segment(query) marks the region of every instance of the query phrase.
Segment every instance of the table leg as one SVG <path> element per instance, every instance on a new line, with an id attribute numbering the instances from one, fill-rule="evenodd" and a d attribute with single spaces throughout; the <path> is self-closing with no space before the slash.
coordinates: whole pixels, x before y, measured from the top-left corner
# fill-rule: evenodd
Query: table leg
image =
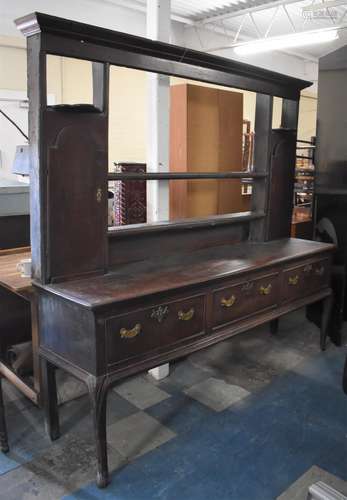
<path id="1" fill-rule="evenodd" d="M 5 417 L 5 411 L 3 399 L 2 388 L 2 378 L 0 374 L 0 450 L 5 453 L 9 451 L 7 432 L 6 422 Z"/>
<path id="2" fill-rule="evenodd" d="M 33 367 L 33 377 L 34 389 L 38 396 L 38 403 L 40 407 L 42 403 L 40 399 L 41 386 L 42 384 L 41 377 L 41 370 L 39 354 L 39 344 L 38 321 L 38 314 L 37 297 L 33 291 L 30 302 L 31 308 L 31 318 L 32 340 L 32 345 Z"/>
<path id="3" fill-rule="evenodd" d="M 41 357 L 41 372 L 42 378 L 41 403 L 43 404 L 46 430 L 49 436 L 52 441 L 58 439 L 60 435 L 59 417 L 57 399 L 57 390 L 56 386 L 55 367 L 45 359 Z"/>
<path id="4" fill-rule="evenodd" d="M 320 342 L 320 347 L 323 352 L 326 348 L 326 345 L 327 331 L 331 314 L 332 307 L 333 303 L 333 299 L 332 295 L 329 296 L 322 300 L 322 310 L 323 308 L 321 321 Z"/>
<path id="5" fill-rule="evenodd" d="M 279 318 L 276 318 L 270 321 L 270 331 L 271 335 L 276 335 L 278 331 L 279 322 Z"/>
<path id="6" fill-rule="evenodd" d="M 104 488 L 108 485 L 109 481 L 107 447 L 106 424 L 107 402 L 107 388 L 105 383 L 106 379 L 105 377 L 98 378 L 94 377 L 90 377 L 87 382 L 87 383 L 91 405 L 96 446 L 97 464 L 97 486 L 100 488 Z"/>

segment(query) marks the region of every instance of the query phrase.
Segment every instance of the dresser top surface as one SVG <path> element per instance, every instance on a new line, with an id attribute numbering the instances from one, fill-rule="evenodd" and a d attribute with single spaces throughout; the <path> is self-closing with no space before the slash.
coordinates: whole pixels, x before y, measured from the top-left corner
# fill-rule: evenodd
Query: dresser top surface
<path id="1" fill-rule="evenodd" d="M 143 261 L 125 265 L 107 274 L 54 284 L 45 285 L 37 284 L 40 288 L 89 308 L 93 308 L 117 302 L 133 299 L 139 297 L 181 288 L 187 286 L 202 284 L 213 280 L 230 277 L 250 271 L 257 270 L 296 259 L 314 256 L 319 253 L 334 250 L 334 245 L 312 241 L 289 238 L 267 242 L 244 242 L 232 245 L 211 247 L 191 253 L 185 253 L 160 259 Z"/>

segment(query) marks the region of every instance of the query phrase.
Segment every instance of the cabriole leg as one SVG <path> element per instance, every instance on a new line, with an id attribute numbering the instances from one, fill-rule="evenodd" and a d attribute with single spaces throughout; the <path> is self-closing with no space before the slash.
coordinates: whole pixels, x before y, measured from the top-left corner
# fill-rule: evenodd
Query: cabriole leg
<path id="1" fill-rule="evenodd" d="M 92 376 L 87 382 L 92 412 L 93 424 L 95 439 L 97 462 L 97 486 L 100 488 L 104 488 L 108 485 L 109 481 L 107 447 L 106 424 L 107 402 L 107 388 L 105 388 L 105 378 L 98 379 Z"/>
<path id="2" fill-rule="evenodd" d="M 326 348 L 326 345 L 327 331 L 331 314 L 332 307 L 333 301 L 332 295 L 329 296 L 322 300 L 323 309 L 321 322 L 320 341 L 320 347 L 323 352 Z"/>
<path id="3" fill-rule="evenodd" d="M 58 411 L 57 394 L 55 371 L 55 367 L 45 359 L 41 357 L 42 387 L 41 396 L 42 400 L 41 403 L 44 409 L 46 431 L 52 441 L 58 439 L 60 436 L 59 415 Z"/>
<path id="4" fill-rule="evenodd" d="M 3 399 L 2 388 L 2 378 L 0 374 L 0 450 L 5 453 L 9 451 L 7 432 L 6 422 L 5 417 L 5 411 Z"/>

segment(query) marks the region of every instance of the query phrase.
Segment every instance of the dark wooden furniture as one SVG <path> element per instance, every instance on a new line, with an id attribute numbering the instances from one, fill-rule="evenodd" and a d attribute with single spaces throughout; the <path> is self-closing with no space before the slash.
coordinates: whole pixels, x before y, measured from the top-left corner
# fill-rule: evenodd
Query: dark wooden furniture
<path id="1" fill-rule="evenodd" d="M 39 404 L 40 390 L 40 368 L 38 350 L 38 339 L 36 297 L 33 291 L 30 278 L 22 278 L 17 268 L 17 264 L 21 259 L 30 257 L 30 248 L 20 248 L 18 249 L 4 250 L 0 251 L 0 450 L 4 452 L 9 451 L 5 415 L 5 411 L 2 390 L 2 378 L 6 379 L 11 383 L 35 404 Z M 32 340 L 33 350 L 33 386 L 16 374 L 6 362 L 5 357 L 6 350 L 10 345 Z"/>
<path id="2" fill-rule="evenodd" d="M 324 318 L 321 331 L 321 347 L 325 347 L 327 321 L 331 304 L 330 263 L 333 245 L 289 239 L 292 207 L 298 103 L 300 93 L 309 83 L 237 62 L 175 46 L 36 13 L 18 20 L 17 25 L 27 37 L 28 53 L 30 120 L 30 142 L 32 150 L 31 193 L 31 228 L 34 286 L 37 294 L 42 366 L 43 394 L 47 426 L 52 439 L 59 437 L 55 368 L 59 366 L 87 384 L 91 401 L 98 462 L 97 481 L 101 488 L 108 483 L 106 436 L 106 402 L 108 390 L 121 378 L 161 364 L 205 347 L 270 320 L 274 334 L 281 315 L 312 302 L 324 301 Z M 245 176 L 253 179 L 252 209 L 246 213 L 122 227 L 107 231 L 107 182 L 115 180 L 133 180 L 242 179 L 246 173 L 232 170 L 193 172 L 107 173 L 108 81 L 109 63 L 258 92 L 256 105 L 254 171 Z M 46 57 L 47 53 L 93 60 L 94 105 L 50 107 L 46 105 Z M 272 94 L 283 98 L 282 128 L 272 131 Z"/>
<path id="3" fill-rule="evenodd" d="M 30 245 L 30 215 L 14 215 L 12 216 L 0 216 L 0 250 L 16 248 L 23 247 Z"/>
<path id="4" fill-rule="evenodd" d="M 347 179 L 346 174 L 347 152 L 347 124 L 345 118 L 347 111 L 346 89 L 347 79 L 347 45 L 319 58 L 317 121 L 317 131 L 315 161 L 316 174 L 315 179 L 314 210 L 315 238 L 323 237 L 316 229 L 322 219 L 330 225 L 329 242 L 332 234 L 337 245 L 337 250 L 334 257 L 334 265 L 340 268 L 341 273 L 333 283 L 335 302 L 333 314 L 335 319 L 333 323 L 334 329 L 333 340 L 338 345 L 343 344 L 342 333 L 342 324 L 347 318 L 347 237 L 346 222 L 347 200 Z M 323 238 L 329 236 L 325 234 Z"/>
<path id="5" fill-rule="evenodd" d="M 108 389 L 121 378 L 156 366 L 210 345 L 263 323 L 271 320 L 274 333 L 277 325 L 276 319 L 286 313 L 310 303 L 324 300 L 324 316 L 321 328 L 321 348 L 325 349 L 327 321 L 331 305 L 330 268 L 332 246 L 315 242 L 290 239 L 283 239 L 264 243 L 244 242 L 233 245 L 214 247 L 187 254 L 126 265 L 120 270 L 85 280 L 67 281 L 58 284 L 38 285 L 40 314 L 40 329 L 46 409 L 50 435 L 54 439 L 59 436 L 58 412 L 54 376 L 54 366 L 60 366 L 87 384 L 93 409 L 98 457 L 98 484 L 103 487 L 108 482 L 106 439 L 106 398 Z"/>
<path id="6" fill-rule="evenodd" d="M 35 404 L 39 404 L 40 384 L 40 368 L 38 350 L 37 306 L 36 299 L 31 282 L 31 278 L 23 278 L 17 268 L 18 263 L 21 259 L 30 258 L 30 248 L 23 248 L 21 249 L 14 249 L 0 252 L 0 374 L 11 382 Z M 33 386 L 30 385 L 19 376 L 11 370 L 5 360 L 5 354 L 8 347 L 12 345 L 32 340 L 33 354 Z"/>

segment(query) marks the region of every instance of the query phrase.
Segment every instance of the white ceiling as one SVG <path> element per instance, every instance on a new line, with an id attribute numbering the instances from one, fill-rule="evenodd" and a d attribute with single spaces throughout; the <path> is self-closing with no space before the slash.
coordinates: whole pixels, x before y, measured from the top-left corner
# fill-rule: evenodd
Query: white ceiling
<path id="1" fill-rule="evenodd" d="M 259 5 L 271 2 L 274 0 L 193 0 L 171 0 L 171 5 L 172 13 L 177 16 L 187 17 L 190 21 L 200 21 L 212 16 L 223 14 L 246 7 Z M 146 0 L 136 0 L 134 1 L 145 6 Z M 129 3 L 133 3 L 133 0 L 123 0 L 124 4 Z"/>
<path id="2" fill-rule="evenodd" d="M 235 34 L 239 32 L 238 42 L 266 36 L 273 36 L 292 33 L 294 29 L 298 31 L 304 31 L 341 25 L 347 26 L 347 2 L 326 12 L 323 18 L 305 19 L 301 8 L 324 0 L 171 0 L 172 19 L 178 21 L 172 27 L 172 41 L 182 45 L 187 40 L 188 46 L 192 40 L 199 41 L 194 47 L 204 51 L 225 46 L 225 50 L 216 52 L 231 58 L 235 52 L 226 49 L 234 42 Z M 72 0 L 61 0 L 57 2 L 47 2 L 47 0 L 0 0 L 0 34 L 15 35 L 16 31 L 13 24 L 13 19 L 34 10 L 92 23 L 115 29 L 123 30 L 140 34 L 146 34 L 140 26 L 142 21 L 137 17 L 145 14 L 147 0 Z M 334 50 L 347 43 L 347 29 L 339 29 L 339 41 L 313 46 L 295 48 L 295 55 L 300 57 L 305 61 L 316 62 L 318 57 Z M 124 21 L 120 9 L 132 16 L 132 22 Z M 215 37 L 211 36 L 211 32 L 215 32 Z M 345 0 L 337 0 L 341 3 Z M 242 29 L 239 31 L 242 22 Z"/>
<path id="3" fill-rule="evenodd" d="M 325 10 L 319 18 L 305 18 L 302 11 L 303 7 L 322 2 L 322 0 L 285 0 L 281 1 L 269 0 L 171 0 L 171 7 L 174 18 L 178 18 L 188 27 L 200 30 L 204 27 L 210 30 L 214 29 L 217 33 L 224 34 L 232 41 L 234 36 L 238 31 L 243 20 L 242 28 L 239 35 L 239 41 L 263 37 L 267 32 L 267 36 L 275 36 L 292 33 L 294 31 L 305 31 L 323 28 L 330 28 L 337 25 L 346 27 L 339 30 L 340 40 L 324 44 L 296 49 L 296 53 L 306 54 L 309 58 L 316 58 L 334 50 L 347 43 L 347 2 L 343 5 Z M 147 0 L 108 0 L 106 1 L 128 4 L 139 5 L 144 8 Z M 245 12 L 251 12 L 253 19 L 248 14 L 245 18 Z"/>

